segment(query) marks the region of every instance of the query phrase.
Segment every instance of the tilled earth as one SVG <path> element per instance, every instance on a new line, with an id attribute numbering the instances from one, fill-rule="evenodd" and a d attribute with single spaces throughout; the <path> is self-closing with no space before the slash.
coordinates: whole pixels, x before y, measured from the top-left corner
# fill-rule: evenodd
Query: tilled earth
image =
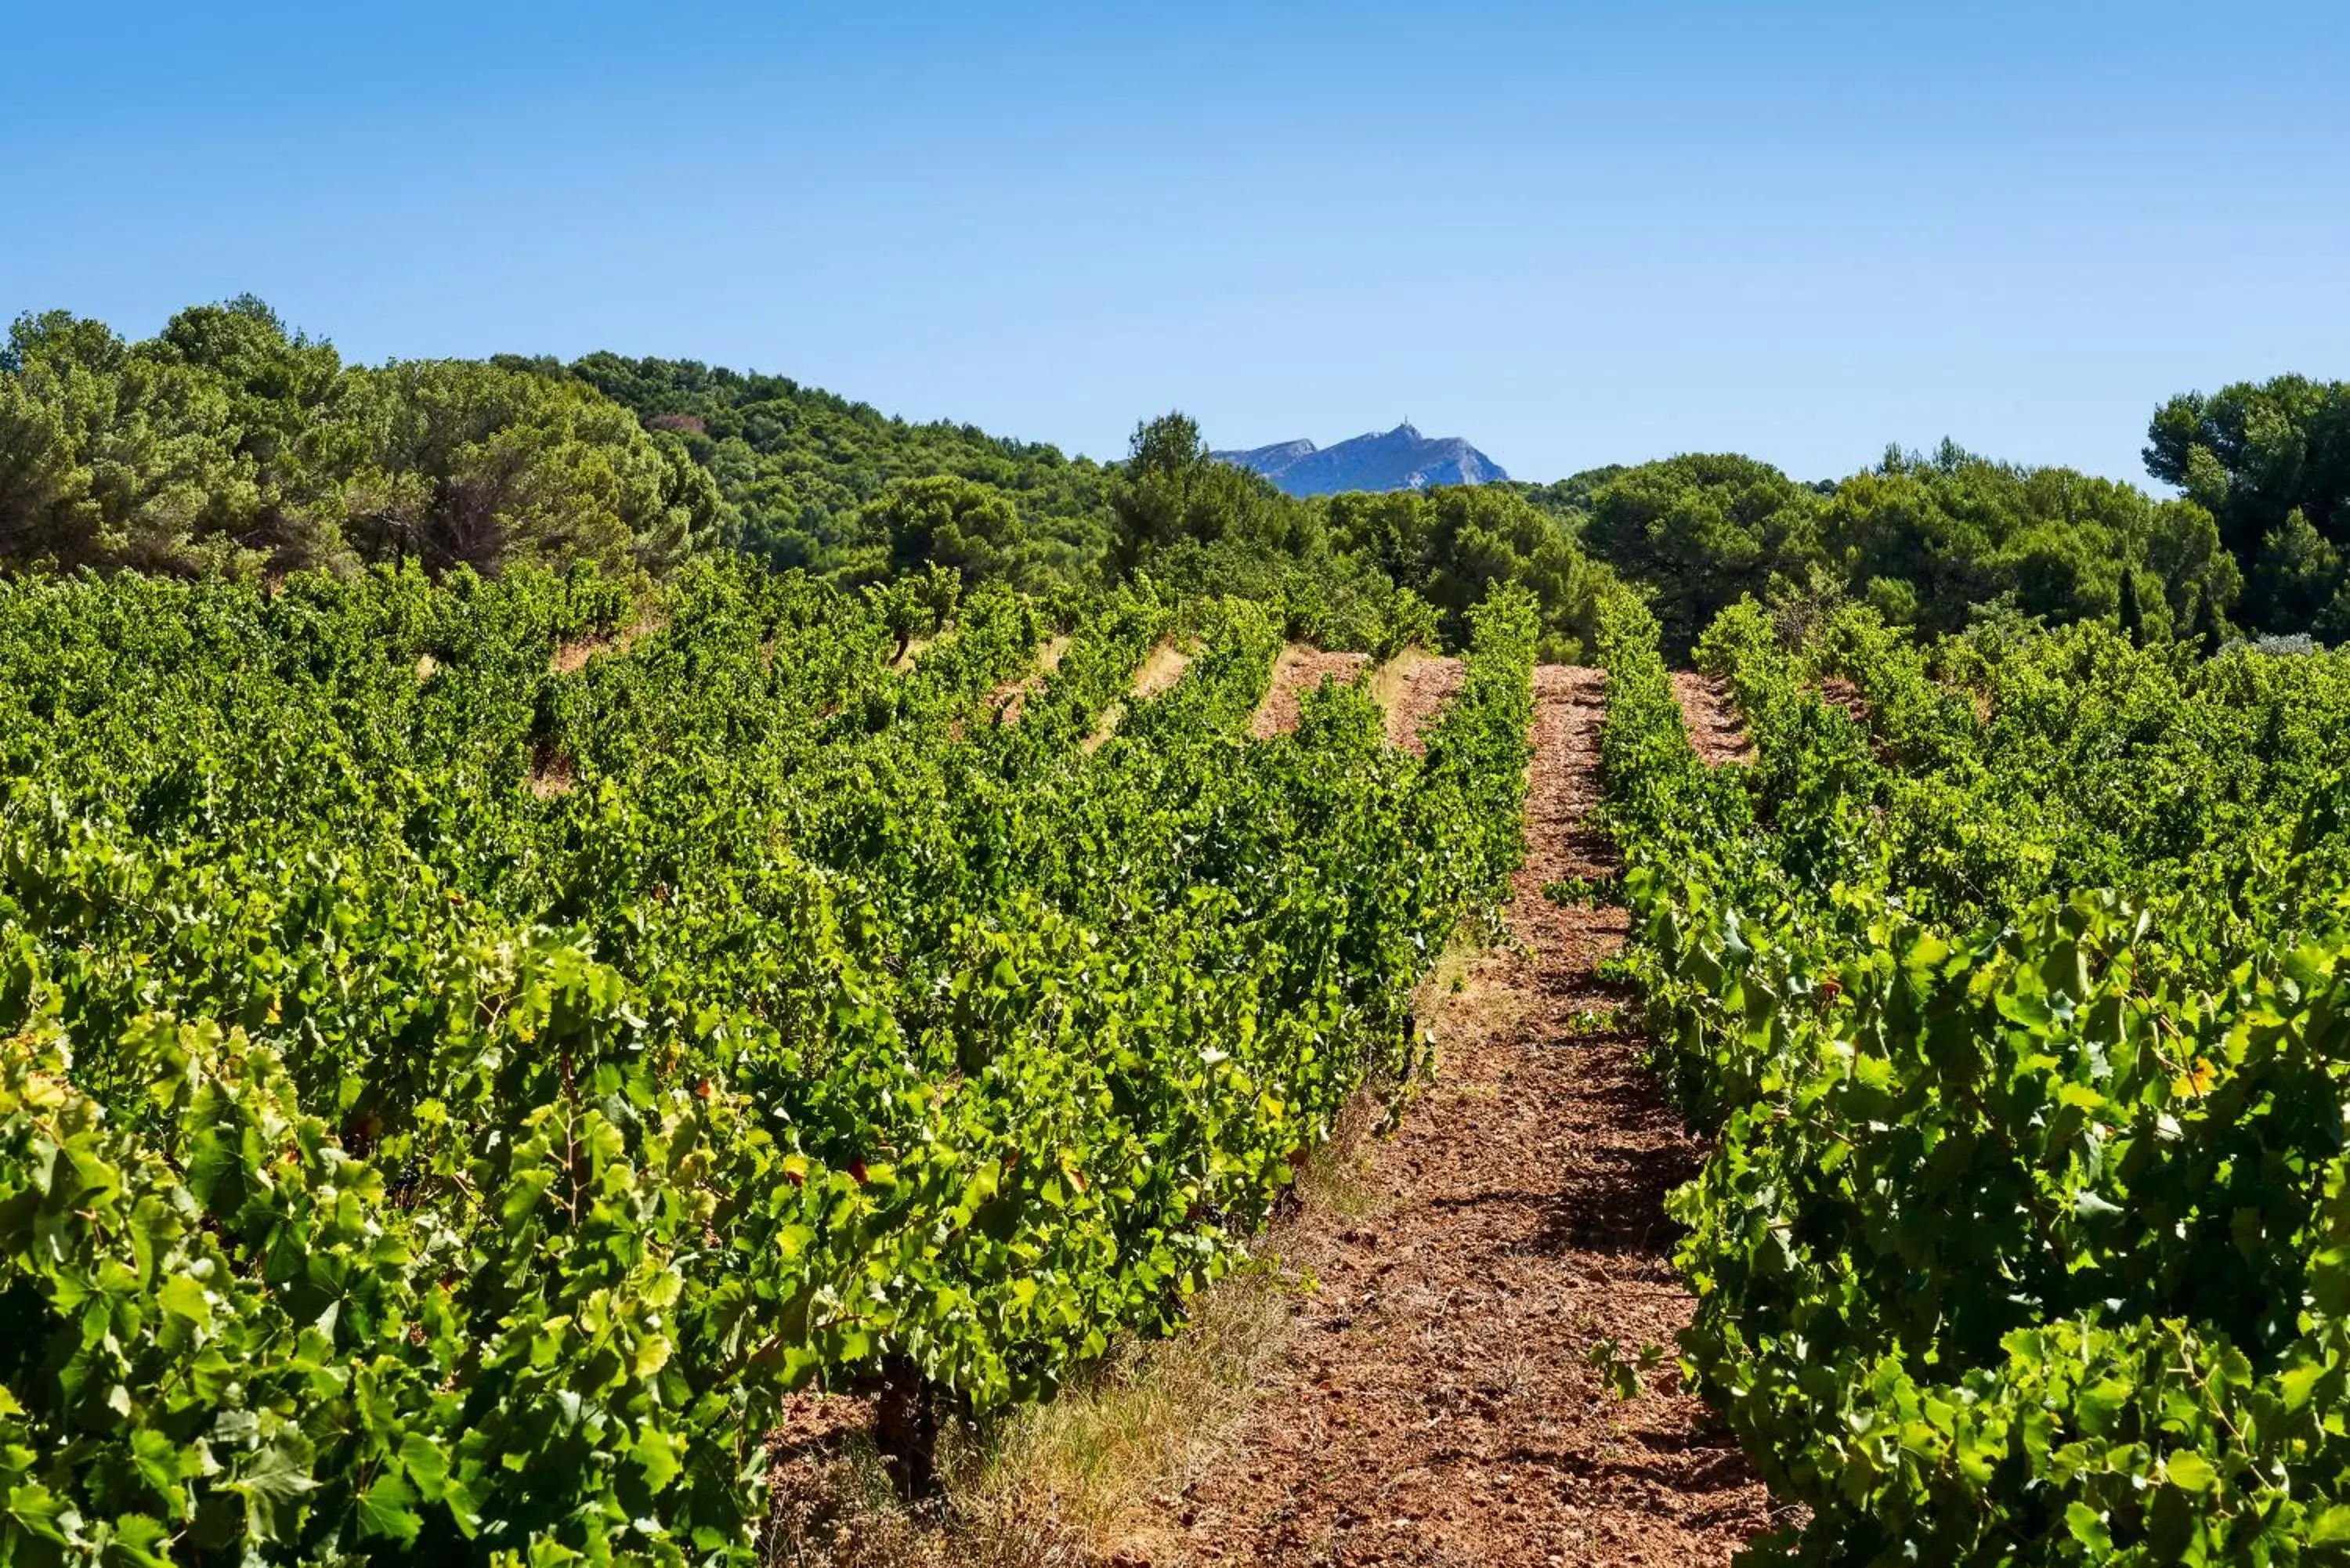
<path id="1" fill-rule="evenodd" d="M 1370 662 L 1365 654 L 1347 652 L 1325 652 L 1296 644 L 1285 646 L 1275 666 L 1266 696 L 1252 720 L 1251 735 L 1261 740 L 1295 732 L 1301 721 L 1301 698 L 1327 680 L 1348 680 L 1359 674 Z"/>
<path id="2" fill-rule="evenodd" d="M 1425 752 L 1421 729 L 1443 711 L 1465 679 L 1465 667 L 1460 659 L 1430 657 L 1407 651 L 1381 673 L 1392 682 L 1392 695 L 1388 703 L 1387 740 L 1417 753 Z"/>
<path id="3" fill-rule="evenodd" d="M 1439 1080 L 1368 1154 L 1358 1213 L 1306 1215 L 1287 1233 L 1287 1261 L 1315 1276 L 1284 1354 L 1263 1371 L 1263 1398 L 1228 1450 L 1153 1506 L 1159 1517 L 1119 1562 L 1309 1564 L 1720 1564 L 1764 1523 L 1767 1498 L 1728 1440 L 1709 1428 L 1700 1405 L 1673 1388 L 1669 1346 L 1692 1305 L 1672 1272 L 1663 1194 L 1694 1172 L 1701 1152 L 1656 1092 L 1616 1011 L 1627 1000 L 1593 972 L 1623 939 L 1622 911 L 1555 906 L 1541 896 L 1545 882 L 1603 871 L 1606 847 L 1581 826 L 1597 794 L 1596 757 L 1604 677 L 1596 670 L 1547 666 L 1537 671 L 1527 863 L 1517 877 L 1511 928 L 1520 946 L 1482 958 L 1427 1018 L 1440 1043 Z M 1669 1350 L 1640 1397 L 1620 1402 L 1586 1356 L 1601 1339 Z M 1441 702 L 1447 673 L 1435 670 L 1405 701 L 1424 714 Z"/>
<path id="4" fill-rule="evenodd" d="M 1709 763 L 1749 762 L 1752 758 L 1752 748 L 1725 680 L 1690 671 L 1675 671 L 1670 678 L 1696 752 Z"/>

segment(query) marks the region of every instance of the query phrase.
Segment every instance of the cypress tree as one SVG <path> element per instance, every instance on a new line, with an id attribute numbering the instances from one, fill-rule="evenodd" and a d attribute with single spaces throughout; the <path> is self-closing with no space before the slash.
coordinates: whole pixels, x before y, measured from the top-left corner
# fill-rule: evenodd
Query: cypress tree
<path id="1" fill-rule="evenodd" d="M 2199 657 L 2209 659 L 2219 651 L 2220 642 L 2217 617 L 2207 589 L 2199 585 L 2188 622 L 2188 640 Z"/>
<path id="2" fill-rule="evenodd" d="M 2134 648 L 2143 646 L 2144 639 L 2143 614 L 2138 597 L 2135 570 L 2126 566 L 2121 576 L 2118 621 L 2121 633 Z"/>

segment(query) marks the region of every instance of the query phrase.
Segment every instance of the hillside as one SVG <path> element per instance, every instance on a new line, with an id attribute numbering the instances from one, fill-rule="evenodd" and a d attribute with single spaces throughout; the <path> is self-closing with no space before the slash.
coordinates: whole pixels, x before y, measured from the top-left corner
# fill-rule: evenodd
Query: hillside
<path id="1" fill-rule="evenodd" d="M 880 544 L 859 514 L 894 481 L 945 475 L 982 483 L 1003 493 L 1019 520 L 1022 537 L 1008 574 L 1032 584 L 1084 576 L 1107 546 L 1107 469 L 1088 459 L 1066 457 L 1054 446 L 990 435 L 972 424 L 909 422 L 862 403 L 782 377 L 679 360 L 597 353 L 564 366 L 532 360 L 540 370 L 580 380 L 631 410 L 651 430 L 672 432 L 720 483 L 743 545 L 780 566 L 801 566 L 819 572 L 878 567 Z"/>
<path id="2" fill-rule="evenodd" d="M 1243 451 L 1220 451 L 1211 454 L 1219 460 L 1260 473 L 1294 496 L 1313 496 L 1342 493 L 1421 490 L 1439 485 L 1474 484 L 1503 481 L 1509 477 L 1501 466 L 1461 437 L 1427 438 L 1407 421 L 1389 431 L 1360 435 L 1326 449 L 1304 439 Z"/>

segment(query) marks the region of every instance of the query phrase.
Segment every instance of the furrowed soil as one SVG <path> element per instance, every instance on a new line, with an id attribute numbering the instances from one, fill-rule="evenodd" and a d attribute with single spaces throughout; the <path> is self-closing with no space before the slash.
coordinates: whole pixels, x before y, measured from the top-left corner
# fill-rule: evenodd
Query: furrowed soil
<path id="1" fill-rule="evenodd" d="M 1295 732 L 1301 721 L 1301 698 L 1330 679 L 1343 682 L 1356 678 L 1370 662 L 1365 654 L 1346 652 L 1325 652 L 1298 644 L 1286 644 L 1277 660 L 1266 695 L 1252 720 L 1251 737 L 1261 740 Z"/>
<path id="2" fill-rule="evenodd" d="M 1604 676 L 1595 670 L 1546 666 L 1537 671 L 1526 856 L 1509 915 L 1514 943 L 1475 959 L 1422 1012 L 1440 1046 L 1436 1083 L 1408 1108 L 1397 1133 L 1369 1147 L 1348 1204 L 1304 1213 L 1282 1235 L 1283 1261 L 1301 1284 L 1284 1345 L 1259 1368 L 1253 1407 L 1182 1485 L 1155 1496 L 1123 1545 L 1097 1559 L 1121 1564 L 1717 1564 L 1766 1523 L 1767 1499 L 1728 1439 L 1709 1428 L 1701 1406 L 1674 1387 L 1669 1346 L 1693 1304 L 1671 1270 L 1663 1194 L 1694 1172 L 1703 1152 L 1660 1099 L 1617 1011 L 1627 1000 L 1594 972 L 1625 936 L 1621 910 L 1554 905 L 1541 895 L 1545 882 L 1607 871 L 1607 846 L 1584 826 L 1596 799 Z M 1638 1398 L 1620 1401 L 1586 1357 L 1601 1340 L 1669 1347 Z M 1404 671 L 1392 715 L 1406 740 L 1449 693 L 1443 671 Z"/>
<path id="3" fill-rule="evenodd" d="M 1194 655 L 1170 642 L 1160 642 L 1146 657 L 1131 680 L 1131 701 L 1145 701 L 1174 688 L 1194 659 Z M 1097 751 L 1113 735 L 1128 710 L 1128 701 L 1115 701 L 1100 715 L 1093 733 L 1080 744 L 1088 753 Z"/>
<path id="4" fill-rule="evenodd" d="M 1372 691 L 1386 711 L 1388 742 L 1418 753 L 1424 753 L 1421 728 L 1443 710 L 1462 683 L 1466 670 L 1461 659 L 1436 656 L 1417 649 L 1407 649 L 1378 669 L 1372 677 Z"/>
<path id="5" fill-rule="evenodd" d="M 1700 758 L 1710 763 L 1751 762 L 1752 746 L 1724 680 L 1690 671 L 1674 671 L 1671 680 L 1694 747 Z"/>
<path id="6" fill-rule="evenodd" d="M 1074 1391 L 1028 1427 L 1027 1461 L 965 1473 L 938 1503 L 910 1513 L 889 1501 L 867 1440 L 870 1400 L 808 1397 L 775 1437 L 776 1508 L 768 1561 L 837 1568 L 1196 1568 L 1210 1564 L 1326 1565 L 1617 1564 L 1696 1568 L 1722 1563 L 1768 1523 L 1769 1500 L 1731 1442 L 1676 1386 L 1669 1346 L 1694 1304 L 1672 1271 L 1664 1194 L 1694 1173 L 1702 1155 L 1637 1060 L 1640 1044 L 1619 1012 L 1631 999 L 1595 972 L 1626 936 L 1622 910 L 1548 902 L 1545 883 L 1612 872 L 1611 849 L 1586 821 L 1600 793 L 1597 754 L 1605 677 L 1593 670 L 1543 666 L 1535 674 L 1525 863 L 1514 879 L 1508 941 L 1471 956 L 1451 955 L 1423 992 L 1419 1015 L 1437 1043 L 1437 1074 L 1387 1138 L 1343 1137 L 1307 1169 L 1305 1203 L 1276 1224 L 1260 1249 L 1271 1274 L 1228 1279 L 1179 1340 L 1137 1348 L 1139 1371 L 1097 1393 Z M 1412 653 L 1371 675 L 1395 743 L 1410 745 L 1460 687 L 1459 663 Z M 1700 754 L 1718 762 L 1744 754 L 1744 732 L 1721 693 L 1693 677 L 1680 686 Z M 1599 1344 L 1666 1349 L 1637 1398 L 1622 1401 L 1587 1358 Z M 1319 680 L 1357 671 L 1296 649 L 1284 655 L 1266 707 Z"/>
<path id="7" fill-rule="evenodd" d="M 1026 677 L 999 684 L 990 695 L 989 705 L 1003 724 L 1018 723 L 1027 701 L 1057 669 L 1070 644 L 1071 639 L 1064 635 L 1051 638 L 1038 649 L 1033 670 Z"/>

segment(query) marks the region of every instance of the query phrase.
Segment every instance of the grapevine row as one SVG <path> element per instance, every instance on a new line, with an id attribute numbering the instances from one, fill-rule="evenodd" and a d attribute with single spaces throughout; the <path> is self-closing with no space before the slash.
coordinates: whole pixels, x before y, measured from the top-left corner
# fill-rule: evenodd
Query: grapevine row
<path id="1" fill-rule="evenodd" d="M 2338 825 L 2340 730 L 2243 727 L 2235 701 L 2259 682 L 2338 702 L 2339 669 L 2268 670 L 2245 652 L 2201 668 L 2174 650 L 2133 650 L 2101 628 L 1945 649 L 1939 670 L 1857 613 L 1793 648 L 1758 607 L 1734 607 L 1700 646 L 1700 659 L 1731 680 L 1756 745 L 1752 769 L 1708 770 L 1689 748 L 1647 610 L 1626 597 L 1607 611 L 1607 820 L 1620 843 L 1660 1075 L 1716 1147 L 1671 1210 L 1689 1230 L 1679 1258 L 1700 1299 L 1685 1366 L 1778 1491 L 1807 1515 L 1757 1544 L 1757 1558 L 1818 1563 L 2332 1562 L 2350 1549 L 2350 1179 L 2341 1110 L 2350 1081 L 2350 944 Z M 1814 689 L 1821 672 L 1853 679 L 1869 710 L 1865 727 Z M 2197 762 L 2234 772 L 2229 788 L 2175 789 Z"/>
<path id="2" fill-rule="evenodd" d="M 1253 605 L 974 597 L 902 669 L 887 609 L 799 579 L 711 567 L 647 610 L 587 576 L 429 587 L 412 576 L 293 580 L 274 599 L 219 586 L 83 580 L 0 587 L 0 699 L 13 717 L 0 834 L 0 1244 L 12 1329 L 0 1351 L 0 1554 L 20 1562 L 364 1561 L 411 1552 L 477 1560 L 725 1563 L 754 1551 L 768 1431 L 788 1390 L 817 1383 L 983 1413 L 1051 1391 L 1119 1334 L 1162 1332 L 1224 1267 L 1358 1085 L 1409 1064 L 1409 991 L 1454 926 L 1495 898 L 1516 854 L 1534 618 L 1515 595 L 1479 611 L 1466 685 L 1418 759 L 1382 744 L 1378 711 L 1359 686 L 1318 692 L 1295 737 L 1248 742 L 1279 632 Z M 1099 716 L 1160 640 L 1195 651 L 1183 680 L 1099 736 Z M 1072 642 L 1015 724 L 992 704 L 1058 622 Z"/>

